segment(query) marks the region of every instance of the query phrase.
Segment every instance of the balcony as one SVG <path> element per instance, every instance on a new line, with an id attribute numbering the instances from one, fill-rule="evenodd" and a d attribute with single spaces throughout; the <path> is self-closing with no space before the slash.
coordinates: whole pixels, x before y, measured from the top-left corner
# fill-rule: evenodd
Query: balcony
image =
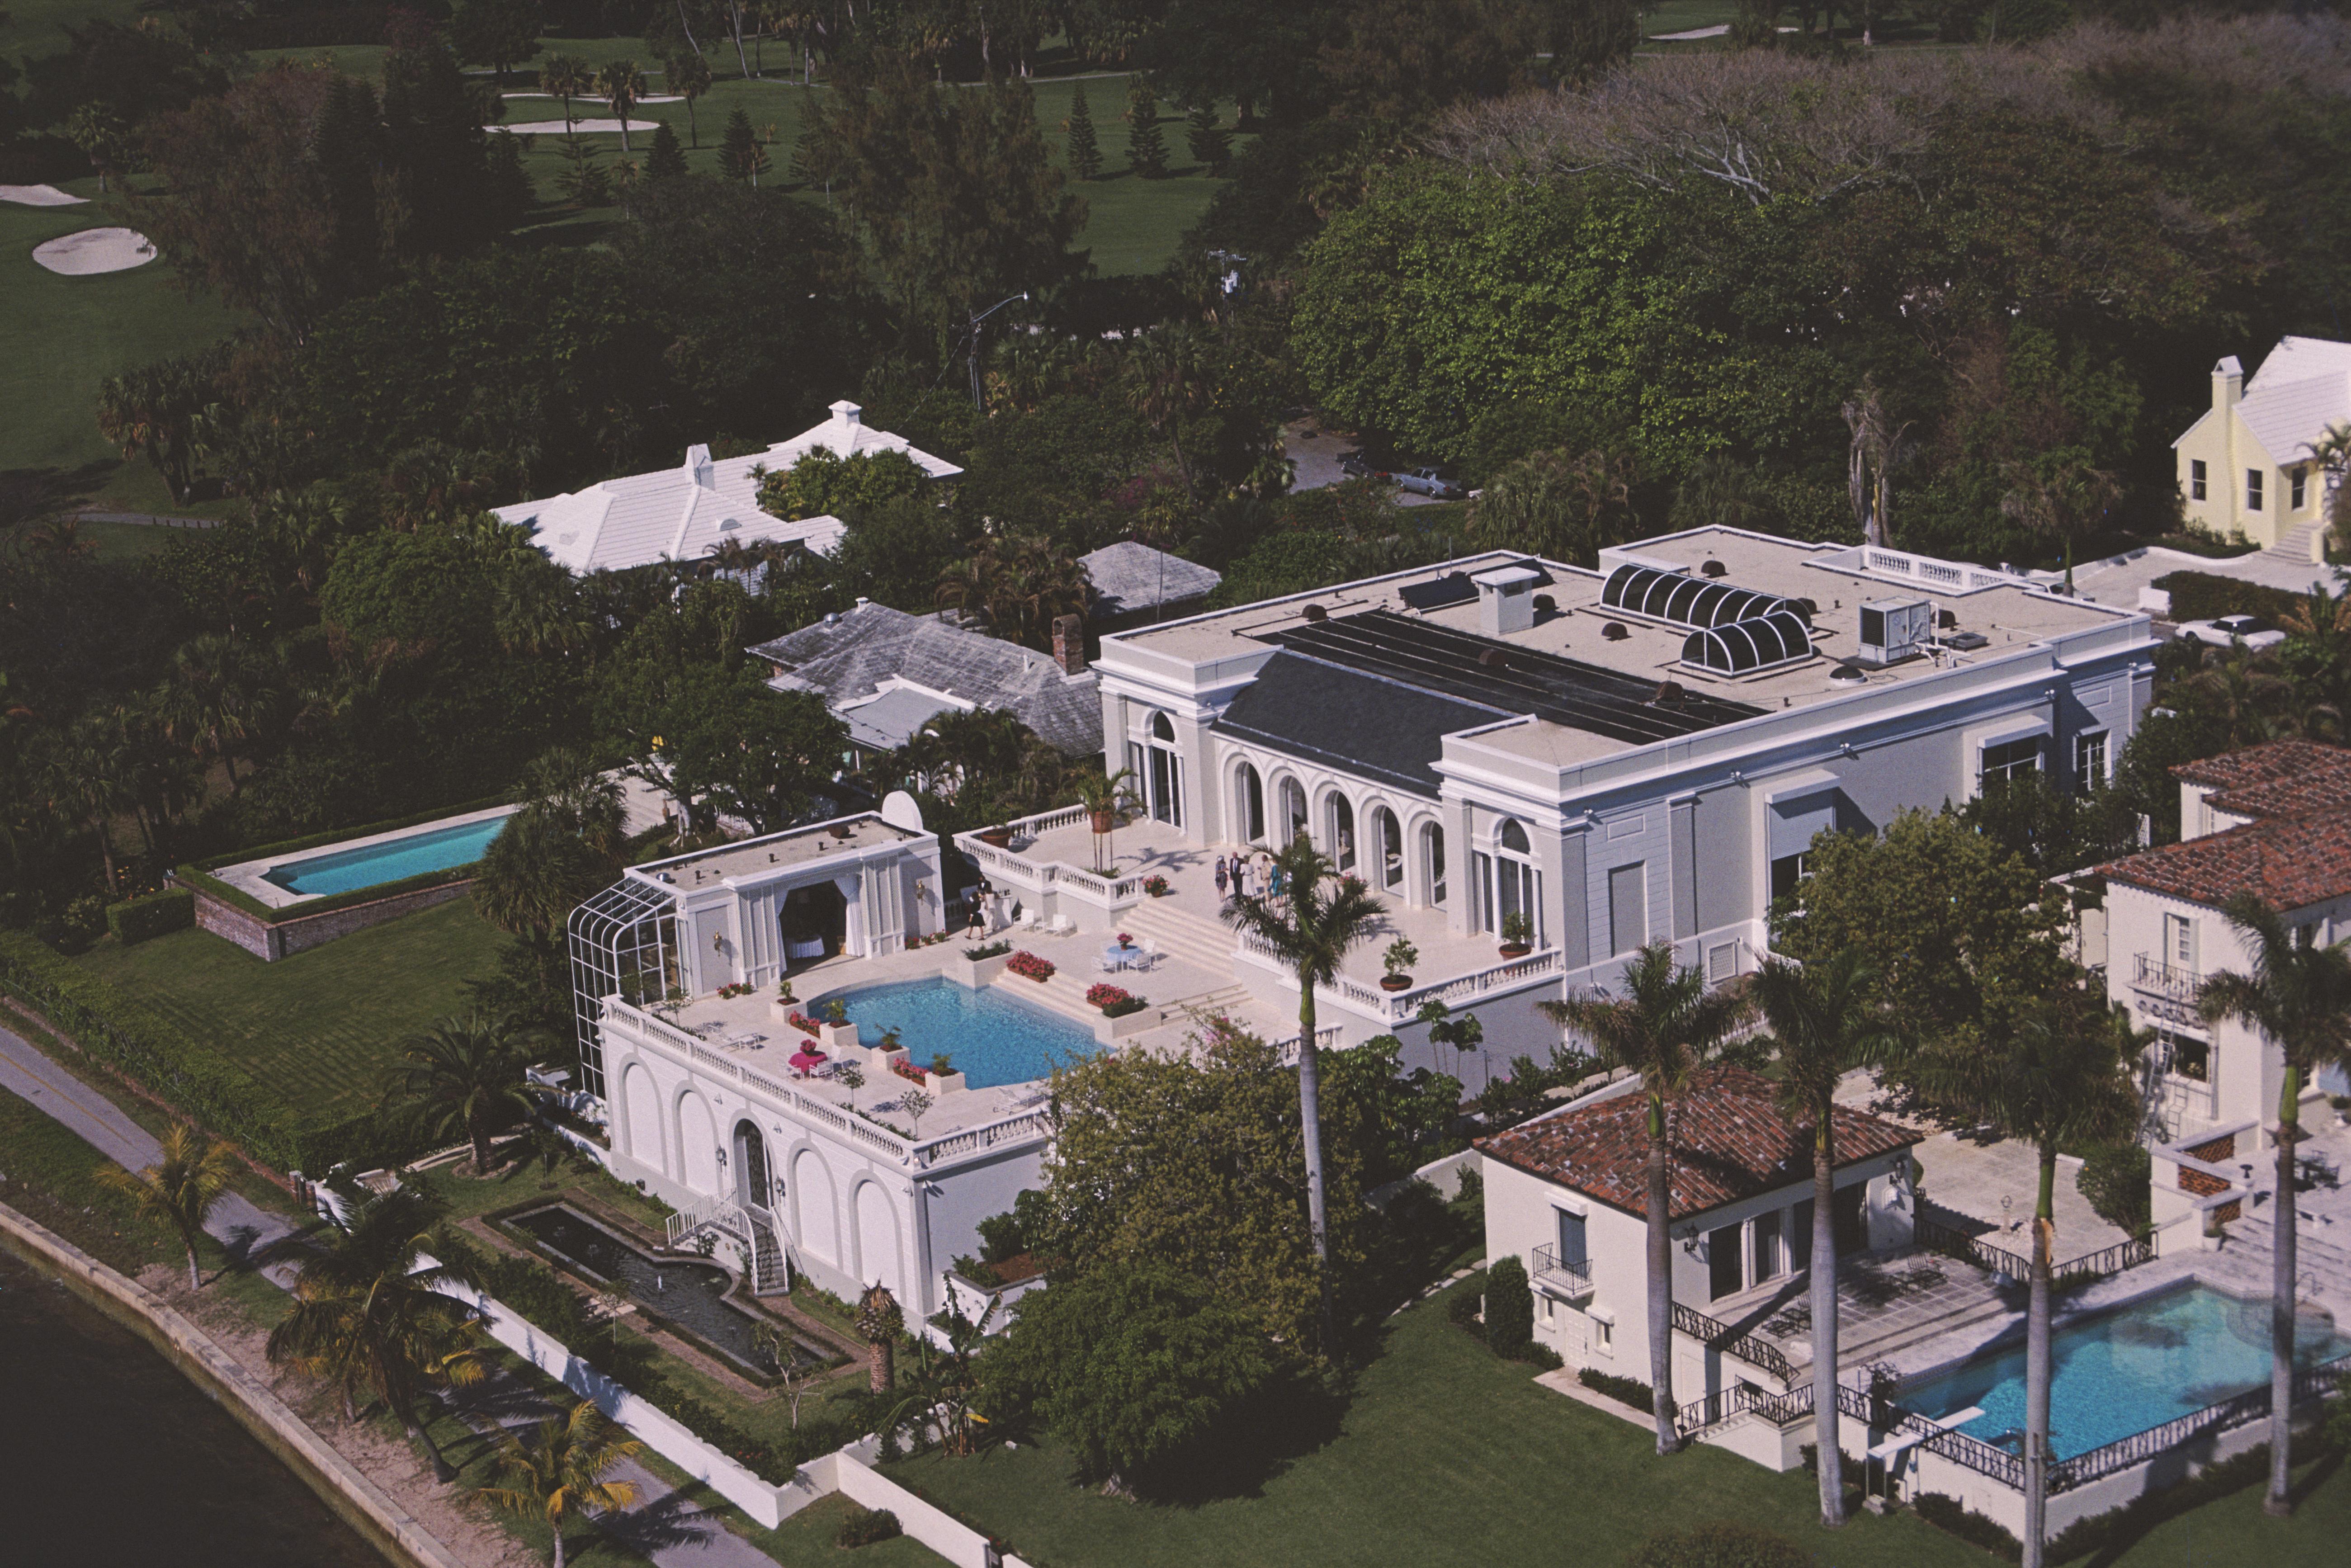
<path id="1" fill-rule="evenodd" d="M 2203 979 L 2195 970 L 2168 964 L 2142 952 L 2137 955 L 2133 984 L 2136 989 L 2192 1004 L 2196 1000 Z"/>
<path id="2" fill-rule="evenodd" d="M 1572 1299 L 1591 1294 L 1593 1289 L 1588 1260 L 1562 1260 L 1554 1245 L 1540 1245 L 1533 1249 L 1532 1280 L 1535 1285 L 1564 1299 Z"/>

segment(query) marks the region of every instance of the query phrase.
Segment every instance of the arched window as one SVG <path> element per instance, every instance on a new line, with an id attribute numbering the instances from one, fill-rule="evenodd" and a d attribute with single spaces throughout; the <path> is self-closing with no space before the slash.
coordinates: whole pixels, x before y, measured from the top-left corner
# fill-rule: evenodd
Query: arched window
<path id="1" fill-rule="evenodd" d="M 1513 915 L 1524 916 L 1529 940 L 1540 944 L 1544 925 L 1541 903 L 1541 873 L 1533 860 L 1530 836 L 1521 823 L 1507 819 L 1497 830 L 1493 854 L 1480 852 L 1473 856 L 1480 924 L 1487 931 L 1504 933 Z"/>
<path id="2" fill-rule="evenodd" d="M 1342 873 L 1352 873 L 1355 869 L 1357 859 L 1354 814 L 1351 802 L 1343 793 L 1334 791 L 1328 799 L 1327 835 L 1335 869 Z"/>
<path id="3" fill-rule="evenodd" d="M 1447 904 L 1447 871 L 1445 840 L 1442 827 L 1434 821 L 1423 826 L 1421 833 L 1422 854 L 1430 905 L 1441 907 Z"/>
<path id="4" fill-rule="evenodd" d="M 1146 810 L 1153 819 L 1178 828 L 1183 826 L 1182 795 L 1183 758 L 1177 747 L 1175 727 L 1167 713 L 1155 713 L 1148 723 L 1143 784 Z"/>
<path id="5" fill-rule="evenodd" d="M 1309 819 L 1305 793 L 1296 780 L 1284 779 L 1280 789 L 1280 846 L 1285 847 L 1299 837 L 1308 836 Z"/>
<path id="6" fill-rule="evenodd" d="M 1394 811 L 1381 807 L 1374 810 L 1371 821 L 1374 881 L 1382 890 L 1402 892 L 1405 881 L 1404 839 Z"/>
<path id="7" fill-rule="evenodd" d="M 1249 843 L 1261 843 L 1265 838 L 1265 805 L 1263 787 L 1259 774 L 1253 765 L 1244 762 L 1238 773 L 1239 797 L 1238 815 L 1242 841 Z"/>

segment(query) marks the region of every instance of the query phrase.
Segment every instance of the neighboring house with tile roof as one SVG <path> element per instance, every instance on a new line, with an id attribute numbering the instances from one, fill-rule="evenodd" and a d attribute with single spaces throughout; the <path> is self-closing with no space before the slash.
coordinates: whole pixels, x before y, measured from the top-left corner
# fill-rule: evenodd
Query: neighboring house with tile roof
<path id="1" fill-rule="evenodd" d="M 1136 541 L 1118 541 L 1081 557 L 1080 561 L 1092 585 L 1093 598 L 1089 619 L 1097 631 L 1107 631 L 1192 612 L 1223 581 L 1220 572 Z"/>
<path id="2" fill-rule="evenodd" d="M 1562 1110 L 1479 1141 L 1489 1257 L 1519 1256 L 1536 1291 L 1536 1336 L 1573 1367 L 1592 1366 L 1647 1382 L 1646 1222 L 1647 1103 L 1633 1079 Z M 1727 1066 L 1700 1074 L 1673 1109 L 1668 1180 L 1675 1302 L 1723 1324 L 1741 1324 L 1787 1295 L 1809 1267 L 1812 1234 L 1812 1130 L 1780 1113 L 1770 1081 Z M 1842 1104 L 1833 1112 L 1836 1148 L 1834 1220 L 1840 1252 L 1895 1250 L 1911 1244 L 1916 1198 L 1907 1155 L 1922 1134 Z M 1681 1326 L 1674 1335 L 1677 1397 L 1687 1402 L 1734 1380 L 1716 1349 Z"/>
<path id="3" fill-rule="evenodd" d="M 2284 337 L 2248 381 L 2236 356 L 2222 358 L 2211 371 L 2211 407 L 2174 443 L 2179 485 L 2189 519 L 2224 538 L 2240 532 L 2257 546 L 2274 546 L 2298 527 L 2324 521 L 2327 480 L 2313 452 L 2331 427 L 2351 423 L 2351 344 L 2319 339 Z"/>
<path id="4" fill-rule="evenodd" d="M 2184 840 L 2095 868 L 2093 877 L 2105 886 L 2105 973 L 2109 997 L 2159 1036 L 2152 1059 L 2166 1133 L 2174 1139 L 2244 1123 L 2274 1124 L 2283 1061 L 2276 1051 L 2240 1024 L 2209 1028 L 2196 1012 L 2196 996 L 2206 977 L 2223 972 L 2251 973 L 2253 953 L 2221 910 L 2239 893 L 2257 895 L 2313 942 L 2334 943 L 2351 938 L 2351 750 L 2299 740 L 2276 742 L 2179 767 Z M 2351 1082 L 2339 1071 L 2324 1073 L 2305 1092 L 2351 1092 Z"/>
<path id="5" fill-rule="evenodd" d="M 698 560 L 726 543 L 797 543 L 819 554 L 831 554 L 845 531 L 841 520 L 828 515 L 793 521 L 760 510 L 757 495 L 764 474 L 787 470 L 820 446 L 843 457 L 887 451 L 904 454 L 934 480 L 959 475 L 960 467 L 912 446 L 905 438 L 865 425 L 858 404 L 843 401 L 832 403 L 831 419 L 758 454 L 713 460 L 706 445 L 693 445 L 676 468 L 601 481 L 576 492 L 495 508 L 501 519 L 531 528 L 533 540 L 557 562 L 576 573 L 628 570 L 664 560 Z"/>
<path id="6" fill-rule="evenodd" d="M 1079 646 L 1063 659 L 954 625 L 936 615 L 915 615 L 862 599 L 854 608 L 748 650 L 771 667 L 770 685 L 778 690 L 814 692 L 852 727 L 853 767 L 872 754 L 895 748 L 940 712 L 1008 709 L 1056 749 L 1072 756 L 1099 755 L 1102 747 L 1102 706 L 1095 678 Z"/>

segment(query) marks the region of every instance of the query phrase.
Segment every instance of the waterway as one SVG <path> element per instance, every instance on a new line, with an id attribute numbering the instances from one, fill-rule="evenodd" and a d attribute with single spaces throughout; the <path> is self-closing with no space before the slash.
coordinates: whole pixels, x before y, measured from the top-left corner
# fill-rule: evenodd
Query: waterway
<path id="1" fill-rule="evenodd" d="M 386 1561 L 244 1428 L 150 1346 L 6 1251 L 0 1251 L 0 1493 L 10 1499 L 0 1529 L 0 1563 L 101 1568 L 386 1568 Z"/>

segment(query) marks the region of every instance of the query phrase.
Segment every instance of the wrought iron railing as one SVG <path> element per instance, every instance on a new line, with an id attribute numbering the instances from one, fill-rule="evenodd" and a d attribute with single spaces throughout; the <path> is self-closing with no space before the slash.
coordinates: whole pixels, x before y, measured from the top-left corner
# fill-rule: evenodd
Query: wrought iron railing
<path id="1" fill-rule="evenodd" d="M 1546 1277 L 1554 1287 L 1578 1295 L 1593 1289 L 1589 1260 L 1584 1259 L 1561 1260 L 1556 1245 L 1545 1244 L 1533 1248 L 1533 1275 L 1537 1283 L 1546 1282 Z"/>
<path id="2" fill-rule="evenodd" d="M 2024 1464 L 2020 1456 L 1938 1425 L 1862 1389 L 1841 1385 L 1837 1393 L 1840 1412 L 1895 1437 L 1916 1437 L 1918 1446 L 2015 1490 L 2023 1490 Z"/>
<path id="3" fill-rule="evenodd" d="M 2194 1000 L 2200 989 L 2203 979 L 2196 971 L 2163 961 L 2143 952 L 2136 956 L 2134 986 L 2181 1000 Z"/>
<path id="4" fill-rule="evenodd" d="M 2021 1282 L 2031 1279 L 2031 1259 L 1989 1243 L 1977 1235 L 1931 1218 L 1922 1210 L 1915 1220 L 1915 1237 L 1919 1245 L 1965 1260 Z M 2152 1261 L 2157 1253 L 2150 1240 L 2132 1239 L 2052 1266 L 2052 1281 L 2062 1283 L 2105 1277 Z"/>
<path id="5" fill-rule="evenodd" d="M 2195 1437 L 2267 1417 L 2271 1411 L 2271 1389 L 2266 1385 L 2105 1446 L 2052 1464 L 2049 1483 L 2052 1493 L 2064 1491 L 2142 1463 Z M 2351 1374 L 2351 1354 L 2296 1372 L 2292 1386 L 2292 1399 L 2298 1404 L 2322 1396 L 2337 1379 Z"/>
<path id="6" fill-rule="evenodd" d="M 1741 1414 L 1754 1414 L 1782 1427 L 1812 1415 L 1813 1388 L 1808 1383 L 1778 1395 L 1745 1383 L 1714 1393 L 1679 1407 L 1675 1416 L 1677 1430 L 1687 1437 Z"/>
<path id="7" fill-rule="evenodd" d="M 1779 1349 L 1768 1342 L 1738 1330 L 1677 1301 L 1673 1307 L 1672 1328 L 1703 1343 L 1721 1354 L 1744 1361 L 1786 1382 L 1793 1381 L 1797 1369 Z"/>

